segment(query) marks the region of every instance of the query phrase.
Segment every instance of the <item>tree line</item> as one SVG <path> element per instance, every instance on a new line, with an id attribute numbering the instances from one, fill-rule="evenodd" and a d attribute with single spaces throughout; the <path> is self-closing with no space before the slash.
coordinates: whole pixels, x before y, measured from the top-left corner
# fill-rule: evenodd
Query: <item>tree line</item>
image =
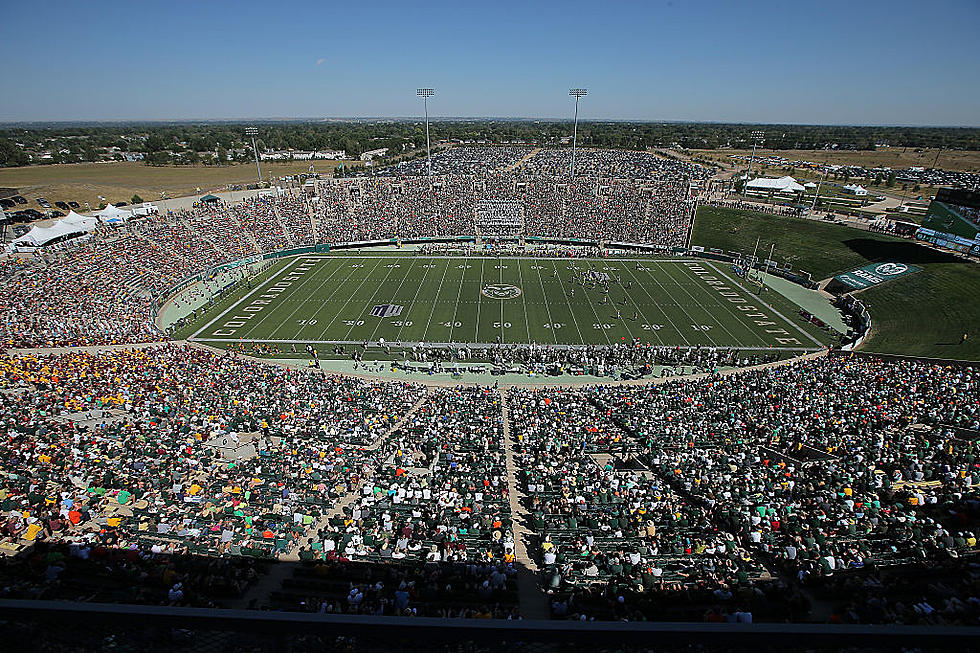
<path id="1" fill-rule="evenodd" d="M 146 164 L 223 164 L 252 158 L 251 140 L 245 136 L 245 124 L 208 122 L 183 124 L 133 123 L 78 125 L 29 125 L 0 127 L 0 166 L 123 159 L 122 153 L 139 153 Z M 579 143 L 586 147 L 631 149 L 666 148 L 706 149 L 751 147 L 754 132 L 761 132 L 766 149 L 836 149 L 869 150 L 879 146 L 980 150 L 980 128 L 838 126 L 818 125 L 754 125 L 748 124 L 579 121 Z M 259 128 L 258 145 L 261 150 L 344 150 L 350 159 L 372 149 L 387 148 L 391 157 L 424 148 L 425 130 L 421 120 L 290 122 L 286 121 L 249 123 Z M 572 128 L 568 121 L 494 120 L 437 120 L 430 124 L 433 142 L 524 143 L 549 146 L 566 144 Z"/>

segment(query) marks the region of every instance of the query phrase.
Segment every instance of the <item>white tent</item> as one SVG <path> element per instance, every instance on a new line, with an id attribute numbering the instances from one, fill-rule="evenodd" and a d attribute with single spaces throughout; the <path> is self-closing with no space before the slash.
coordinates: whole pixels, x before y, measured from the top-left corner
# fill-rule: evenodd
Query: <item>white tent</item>
<path id="1" fill-rule="evenodd" d="M 11 242 L 11 244 L 17 247 L 41 247 L 59 238 L 72 234 L 76 234 L 81 235 L 88 230 L 75 225 L 65 224 L 62 220 L 47 227 L 34 226 L 29 232 Z"/>
<path id="2" fill-rule="evenodd" d="M 111 218 L 117 218 L 128 219 L 133 215 L 129 211 L 125 211 L 116 207 L 111 204 L 107 204 L 107 206 L 95 215 L 104 220 L 107 220 Z"/>
<path id="3" fill-rule="evenodd" d="M 68 215 L 59 222 L 75 227 L 77 227 L 88 232 L 94 231 L 98 222 L 96 218 L 83 216 L 71 210 Z"/>
<path id="4" fill-rule="evenodd" d="M 859 185 L 855 184 L 848 184 L 842 188 L 847 192 L 857 196 L 863 196 L 868 194 L 868 190 Z"/>
<path id="5" fill-rule="evenodd" d="M 795 193 L 804 191 L 804 187 L 797 182 L 792 176 L 785 176 L 780 178 L 758 178 L 751 181 L 746 185 L 747 190 L 765 192 L 775 191 L 776 192 Z"/>

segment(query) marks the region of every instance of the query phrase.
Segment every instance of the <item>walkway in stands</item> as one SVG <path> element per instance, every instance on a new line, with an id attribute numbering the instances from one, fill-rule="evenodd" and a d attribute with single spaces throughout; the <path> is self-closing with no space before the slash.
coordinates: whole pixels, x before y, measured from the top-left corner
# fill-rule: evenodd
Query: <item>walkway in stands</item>
<path id="1" fill-rule="evenodd" d="M 538 575 L 538 568 L 534 560 L 528 555 L 526 540 L 531 533 L 526 526 L 528 515 L 520 499 L 524 496 L 517 478 L 514 448 L 515 440 L 510 428 L 509 414 L 505 390 L 500 390 L 503 439 L 507 470 L 508 493 L 514 542 L 515 560 L 518 573 L 517 577 L 519 602 L 521 616 L 526 619 L 550 619 L 550 612 L 547 597 L 540 589 Z"/>
<path id="2" fill-rule="evenodd" d="M 543 148 L 537 147 L 516 162 L 509 166 L 505 166 L 502 170 L 505 172 L 511 171 L 519 167 L 536 155 Z"/>
<path id="3" fill-rule="evenodd" d="M 238 600 L 228 607 L 235 608 L 261 608 L 269 604 L 272 593 L 282 590 L 284 581 L 291 576 L 295 564 L 300 560 L 299 554 L 300 544 L 296 545 L 287 553 L 278 555 L 278 564 L 269 565 L 265 575 Z M 335 502 L 332 508 L 323 514 L 307 531 L 308 535 L 301 545 L 309 545 L 319 531 L 329 525 L 329 520 L 343 515 L 345 509 L 351 506 L 360 498 L 362 487 L 367 479 L 362 478 L 356 487 Z M 378 449 L 394 433 L 403 427 L 411 418 L 430 398 L 427 391 L 396 423 L 364 449 L 369 451 Z"/>
<path id="4" fill-rule="evenodd" d="M 668 376 L 650 376 L 638 379 L 620 380 L 604 377 L 579 376 L 537 377 L 533 379 L 524 375 L 510 374 L 500 377 L 468 375 L 461 379 L 454 379 L 447 373 L 441 377 L 423 376 L 390 372 L 384 364 L 374 368 L 375 372 L 309 367 L 307 359 L 272 359 L 250 356 L 194 342 L 177 340 L 134 344 L 36 348 L 13 348 L 6 351 L 12 355 L 30 355 L 43 356 L 79 352 L 95 354 L 131 349 L 142 349 L 170 344 L 193 347 L 209 351 L 220 356 L 230 354 L 242 359 L 305 371 L 341 375 L 373 382 L 410 383 L 431 387 L 454 387 L 462 385 L 493 385 L 505 389 L 511 387 L 531 387 L 538 388 L 598 385 L 654 385 L 679 380 L 694 380 L 712 377 L 712 373 L 706 372 Z M 723 369 L 716 373 L 723 376 L 789 364 L 797 361 L 814 359 L 827 355 L 828 350 L 824 349 L 800 356 L 747 367 Z M 654 374 L 659 373 L 659 368 L 655 368 Z M 322 361 L 331 363 L 344 361 Z"/>

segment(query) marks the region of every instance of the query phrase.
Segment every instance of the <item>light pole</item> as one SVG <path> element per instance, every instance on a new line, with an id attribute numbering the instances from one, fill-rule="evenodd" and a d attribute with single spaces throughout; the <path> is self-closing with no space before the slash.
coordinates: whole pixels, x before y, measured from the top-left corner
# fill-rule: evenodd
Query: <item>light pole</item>
<path id="1" fill-rule="evenodd" d="M 427 168 L 428 176 L 432 176 L 431 157 L 431 153 L 429 133 L 429 126 L 427 110 L 427 98 L 434 96 L 434 89 L 430 88 L 419 88 L 416 95 L 423 98 L 425 119 L 426 133 L 427 157 Z"/>
<path id="2" fill-rule="evenodd" d="M 828 169 L 829 168 L 825 167 L 824 172 L 819 181 L 811 204 L 810 213 L 814 212 L 817 201 L 819 197 L 819 194 L 823 181 L 826 177 Z"/>
<path id="3" fill-rule="evenodd" d="M 753 141 L 753 148 L 745 181 L 743 188 L 743 197 L 747 196 L 747 185 L 749 181 L 749 176 L 750 176 L 757 144 L 764 139 L 764 132 L 757 130 L 751 133 L 751 138 Z"/>
<path id="4" fill-rule="evenodd" d="M 247 136 L 250 136 L 252 141 L 258 177 L 259 184 L 261 187 L 262 181 L 261 171 L 259 161 L 259 156 L 256 144 L 256 137 L 258 133 L 257 127 L 251 127 L 246 127 L 245 132 Z"/>
<path id="5" fill-rule="evenodd" d="M 575 159 L 577 143 L 577 120 L 579 99 L 588 93 L 587 89 L 581 88 L 573 88 L 569 90 L 569 95 L 575 97 L 575 107 L 573 129 L 573 148 L 570 169 L 570 176 L 574 178 L 575 164 Z"/>

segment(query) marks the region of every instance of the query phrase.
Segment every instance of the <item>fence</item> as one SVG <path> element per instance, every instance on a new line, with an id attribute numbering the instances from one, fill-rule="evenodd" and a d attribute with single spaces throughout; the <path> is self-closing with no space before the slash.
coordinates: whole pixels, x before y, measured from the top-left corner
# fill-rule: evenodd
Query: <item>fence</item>
<path id="1" fill-rule="evenodd" d="M 148 651 L 165 650 L 226 651 L 299 649 L 369 651 L 520 651 L 673 651 L 694 645 L 700 650 L 835 650 L 845 647 L 863 647 L 869 650 L 895 651 L 918 647 L 941 650 L 968 650 L 980 640 L 979 627 L 871 625 L 690 623 L 467 620 L 300 613 L 22 600 L 0 600 L 0 633 L 10 650 L 87 650 L 105 648 Z"/>

